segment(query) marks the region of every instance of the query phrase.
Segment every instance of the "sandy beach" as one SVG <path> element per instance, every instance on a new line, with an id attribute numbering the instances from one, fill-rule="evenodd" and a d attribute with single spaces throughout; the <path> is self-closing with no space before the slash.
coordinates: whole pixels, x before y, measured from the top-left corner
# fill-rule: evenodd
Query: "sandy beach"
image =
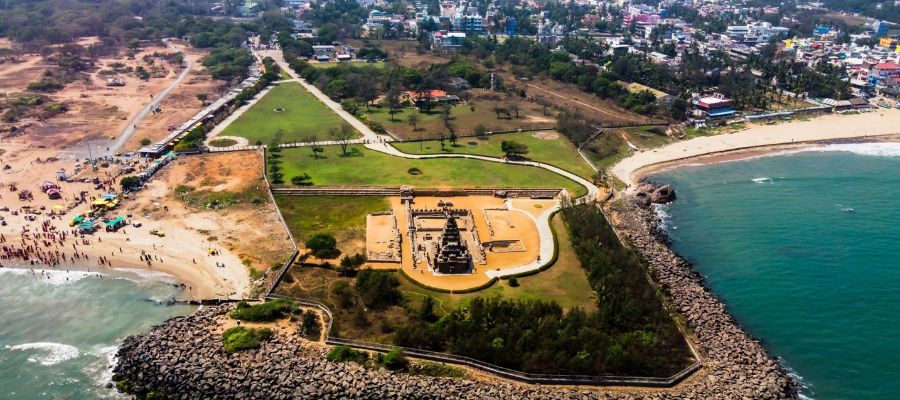
<path id="1" fill-rule="evenodd" d="M 696 138 L 674 143 L 658 148 L 636 153 L 616 163 L 611 169 L 613 175 L 628 185 L 629 189 L 633 188 L 642 176 L 657 170 L 685 163 L 717 162 L 752 157 L 791 148 L 804 147 L 822 144 L 832 141 L 852 139 L 879 140 L 891 139 L 891 136 L 900 134 L 900 110 L 879 108 L 872 112 L 849 115 L 831 114 L 805 121 L 797 121 L 772 125 L 752 124 L 746 129 L 734 133 Z"/>

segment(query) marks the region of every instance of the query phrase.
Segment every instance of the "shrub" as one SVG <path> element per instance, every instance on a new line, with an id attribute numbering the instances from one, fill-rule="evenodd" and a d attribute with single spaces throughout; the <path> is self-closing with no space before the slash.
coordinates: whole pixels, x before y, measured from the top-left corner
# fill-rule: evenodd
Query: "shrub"
<path id="1" fill-rule="evenodd" d="M 358 274 L 356 280 L 356 289 L 365 305 L 371 308 L 385 308 L 398 303 L 403 298 L 398 288 L 400 283 L 396 276 L 392 273 L 383 271 L 377 271 L 370 269 L 365 269 Z"/>
<path id="2" fill-rule="evenodd" d="M 363 365 L 368 359 L 368 354 L 346 346 L 339 345 L 334 347 L 326 356 L 326 360 L 333 362 L 348 362 L 352 361 Z"/>
<path id="3" fill-rule="evenodd" d="M 267 341 L 274 335 L 274 331 L 268 328 L 255 329 L 237 326 L 229 329 L 224 332 L 222 338 L 223 346 L 226 352 L 231 353 L 243 350 L 259 348 L 262 342 Z"/>
<path id="4" fill-rule="evenodd" d="M 518 287 L 519 285 L 518 279 L 515 277 L 510 277 L 508 281 L 509 286 L 514 287 Z"/>
<path id="5" fill-rule="evenodd" d="M 296 308 L 292 302 L 284 299 L 278 299 L 254 305 L 251 305 L 245 301 L 238 303 L 237 308 L 229 314 L 233 319 L 255 322 L 271 322 L 282 318 Z"/>
<path id="6" fill-rule="evenodd" d="M 52 80 L 42 79 L 41 81 L 29 83 L 27 89 L 31 91 L 50 92 L 55 92 L 61 90 L 64 86 L 63 84 L 57 81 Z"/>
<path id="7" fill-rule="evenodd" d="M 409 171 L 407 171 L 410 175 L 414 175 L 414 176 L 423 174 L 423 172 L 421 169 L 414 167 L 407 170 Z"/>
<path id="8" fill-rule="evenodd" d="M 315 312 L 311 311 L 307 311 L 303 313 L 301 321 L 301 333 L 306 337 L 313 340 L 319 340 L 321 333 L 321 326 L 319 322 L 319 317 Z"/>
<path id="9" fill-rule="evenodd" d="M 398 370 L 405 369 L 409 363 L 405 356 L 403 350 L 399 348 L 393 348 L 392 350 L 382 356 L 379 353 L 380 362 L 384 367 L 390 370 Z"/>
<path id="10" fill-rule="evenodd" d="M 304 243 L 305 247 L 311 250 L 316 257 L 322 259 L 330 259 L 335 258 L 340 255 L 340 251 L 336 247 L 336 240 L 332 235 L 321 233 L 315 235 Z"/>

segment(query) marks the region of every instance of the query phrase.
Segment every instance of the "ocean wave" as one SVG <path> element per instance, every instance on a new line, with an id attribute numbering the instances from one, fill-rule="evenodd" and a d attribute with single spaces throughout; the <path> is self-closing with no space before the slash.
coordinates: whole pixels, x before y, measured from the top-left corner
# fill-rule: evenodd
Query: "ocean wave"
<path id="1" fill-rule="evenodd" d="M 76 282 L 85 278 L 91 277 L 95 277 L 102 274 L 95 272 L 58 270 L 50 269 L 36 269 L 14 268 L 0 268 L 0 274 L 11 274 L 19 276 L 27 276 L 31 275 L 41 282 L 56 286 L 64 285 Z"/>
<path id="2" fill-rule="evenodd" d="M 157 271 L 152 271 L 133 268 L 115 268 L 114 271 L 127 273 L 126 274 L 130 276 L 117 276 L 116 279 L 122 279 L 136 282 L 147 281 L 149 280 L 159 282 L 170 283 L 175 284 L 179 281 L 172 275 Z"/>
<path id="3" fill-rule="evenodd" d="M 860 155 L 883 157 L 900 157 L 900 142 L 871 142 L 869 143 L 856 143 L 830 144 L 823 146 L 805 148 L 776 153 L 772 155 L 778 155 L 793 154 L 805 152 L 848 152 Z"/>
<path id="4" fill-rule="evenodd" d="M 41 365 L 50 366 L 58 364 L 64 361 L 79 357 L 80 351 L 74 346 L 64 344 L 49 342 L 37 342 L 35 343 L 28 343 L 10 346 L 5 346 L 6 349 L 12 351 L 19 351 L 38 350 L 40 351 L 28 357 L 28 362 L 40 363 Z"/>
<path id="5" fill-rule="evenodd" d="M 760 177 L 758 178 L 754 178 L 751 180 L 755 183 L 765 183 L 774 181 L 771 179 L 773 178 L 764 177 Z"/>
<path id="6" fill-rule="evenodd" d="M 653 204 L 653 209 L 656 215 L 660 220 L 659 227 L 663 230 L 667 232 L 671 229 L 675 229 L 677 228 L 670 225 L 671 217 L 668 211 L 668 204 Z"/>

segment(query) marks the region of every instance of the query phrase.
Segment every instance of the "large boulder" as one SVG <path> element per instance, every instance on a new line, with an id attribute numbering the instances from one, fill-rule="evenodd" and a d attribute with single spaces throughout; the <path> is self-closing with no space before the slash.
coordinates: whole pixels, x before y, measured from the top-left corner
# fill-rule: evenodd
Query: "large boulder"
<path id="1" fill-rule="evenodd" d="M 674 188 L 670 185 L 666 184 L 655 188 L 650 196 L 650 202 L 658 204 L 663 204 L 668 203 L 675 200 L 676 196 Z"/>

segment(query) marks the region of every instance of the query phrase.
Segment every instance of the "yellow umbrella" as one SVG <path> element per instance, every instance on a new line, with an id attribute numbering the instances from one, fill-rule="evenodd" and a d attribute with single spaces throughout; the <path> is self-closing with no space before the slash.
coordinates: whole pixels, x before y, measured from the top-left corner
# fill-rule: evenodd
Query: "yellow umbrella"
<path id="1" fill-rule="evenodd" d="M 61 210 L 65 209 L 65 207 L 61 205 L 58 204 L 53 206 L 53 209 L 57 210 Z"/>

